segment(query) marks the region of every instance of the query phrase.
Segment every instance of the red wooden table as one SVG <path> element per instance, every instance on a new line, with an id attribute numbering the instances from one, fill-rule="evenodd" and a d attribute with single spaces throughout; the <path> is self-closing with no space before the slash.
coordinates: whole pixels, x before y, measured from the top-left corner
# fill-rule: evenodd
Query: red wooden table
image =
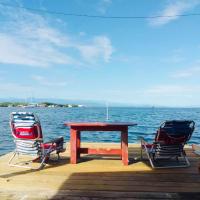
<path id="1" fill-rule="evenodd" d="M 80 158 L 80 154 L 82 153 L 87 154 L 97 154 L 120 155 L 122 159 L 122 161 L 124 165 L 128 165 L 129 160 L 128 159 L 128 126 L 133 126 L 138 124 L 132 123 L 112 123 L 92 122 L 67 122 L 69 123 L 65 123 L 65 125 L 70 127 L 70 146 L 71 150 L 70 151 L 71 155 L 70 160 L 71 164 L 75 164 L 77 163 L 77 159 Z M 81 148 L 81 132 L 83 131 L 117 131 L 121 132 L 121 148 L 119 149 L 103 149 Z"/>

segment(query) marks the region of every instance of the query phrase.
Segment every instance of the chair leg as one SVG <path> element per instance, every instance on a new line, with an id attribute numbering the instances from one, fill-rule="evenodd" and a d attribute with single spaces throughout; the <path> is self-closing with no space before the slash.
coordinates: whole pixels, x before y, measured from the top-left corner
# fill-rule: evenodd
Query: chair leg
<path id="1" fill-rule="evenodd" d="M 149 154 L 147 154 L 151 165 L 153 167 L 151 168 L 156 168 L 154 164 L 152 159 Z"/>
<path id="2" fill-rule="evenodd" d="M 19 153 L 15 152 L 14 152 L 8 163 L 9 166 L 14 167 L 18 167 L 28 169 L 34 170 L 38 170 L 42 169 L 45 165 L 44 163 L 45 159 L 43 159 L 39 167 L 34 168 L 30 166 L 25 166 L 18 164 L 12 163 L 13 160 L 16 156 L 16 154 L 18 158 L 19 157 Z"/>
<path id="3" fill-rule="evenodd" d="M 39 168 L 38 166 L 38 170 L 40 170 L 44 168 L 46 164 L 45 162 L 45 158 L 43 158 L 42 163 L 41 161 Z"/>
<path id="4" fill-rule="evenodd" d="M 150 153 L 149 152 L 147 146 L 144 144 L 144 149 L 146 153 L 149 160 L 152 168 L 155 168 L 155 166 L 152 159 Z M 141 148 L 141 157 L 142 157 L 142 148 Z M 141 141 L 141 145 L 143 145 L 142 141 Z M 141 146 L 142 147 L 142 146 Z"/>
<path id="5" fill-rule="evenodd" d="M 51 146 L 46 152 L 44 148 L 42 151 L 43 152 L 41 164 L 39 169 L 41 169 L 47 164 L 45 162 L 48 156 L 50 157 L 50 153 L 52 148 Z"/>
<path id="6" fill-rule="evenodd" d="M 50 148 L 46 150 L 44 149 L 42 149 L 42 153 L 40 159 L 41 157 L 40 162 L 40 163 L 39 167 L 34 168 L 31 166 L 26 166 L 20 165 L 16 163 L 15 165 L 15 163 L 13 164 L 12 162 L 15 157 L 15 156 L 19 156 L 19 153 L 15 151 L 10 159 L 8 163 L 9 166 L 17 167 L 26 168 L 34 170 L 39 170 L 43 169 L 46 164 L 46 161 L 49 156 L 50 158 L 50 154 L 52 151 L 52 147 L 50 147 Z M 58 152 L 57 154 L 58 158 L 58 160 L 60 160 L 60 156 Z M 36 159 L 31 161 L 32 162 L 33 162 L 39 159 L 37 157 Z"/>
<path id="7" fill-rule="evenodd" d="M 190 165 L 190 163 L 186 155 L 185 151 L 182 151 L 181 154 L 180 158 L 184 159 L 184 164 L 180 165 L 168 166 L 157 166 L 156 162 L 155 164 L 154 154 L 150 153 L 148 150 L 147 146 L 146 146 L 144 142 L 143 144 L 141 140 L 141 152 L 140 155 L 142 160 L 142 155 L 143 151 L 142 153 L 143 148 L 142 147 L 144 147 L 144 150 L 146 153 L 152 168 L 156 169 L 157 168 L 163 169 L 166 168 L 178 168 L 189 167 Z M 178 163 L 179 159 L 178 157 L 174 157 Z"/>
<path id="8" fill-rule="evenodd" d="M 57 158 L 58 156 L 57 160 L 59 161 L 60 160 L 60 156 L 58 152 L 57 154 Z"/>
<path id="9" fill-rule="evenodd" d="M 142 141 L 141 143 L 140 156 L 140 160 L 143 160 L 143 152 Z"/>
<path id="10" fill-rule="evenodd" d="M 12 166 L 11 161 L 12 163 L 12 161 L 16 155 L 16 152 L 14 152 L 8 163 L 8 165 Z"/>
<path id="11" fill-rule="evenodd" d="M 185 166 L 188 167 L 190 166 L 190 163 L 188 159 L 184 154 L 183 157 L 185 160 L 187 165 Z"/>

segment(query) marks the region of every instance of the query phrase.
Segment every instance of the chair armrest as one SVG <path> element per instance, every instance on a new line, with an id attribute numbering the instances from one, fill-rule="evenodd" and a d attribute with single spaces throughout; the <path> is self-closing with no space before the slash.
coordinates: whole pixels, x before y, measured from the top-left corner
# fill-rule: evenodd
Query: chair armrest
<path id="1" fill-rule="evenodd" d="M 140 136 L 139 138 L 138 136 L 138 140 L 140 140 L 141 144 L 142 145 L 149 144 L 145 141 L 144 137 Z"/>
<path id="2" fill-rule="evenodd" d="M 64 143 L 64 138 L 63 137 L 60 137 L 53 139 L 47 142 L 44 143 L 53 143 L 51 144 L 56 143 L 57 144 Z"/>
<path id="3" fill-rule="evenodd" d="M 151 150 L 153 150 L 154 146 L 155 146 L 153 142 L 153 144 L 151 144 L 146 141 L 145 140 L 143 137 L 140 137 L 141 144 L 141 148 L 144 149 L 146 149 L 146 151 Z"/>
<path id="4" fill-rule="evenodd" d="M 56 138 L 49 141 L 45 143 L 43 143 L 43 148 L 45 148 L 45 145 L 48 149 L 57 150 L 55 151 L 59 154 L 60 152 L 64 152 L 65 150 L 64 146 L 63 148 L 64 142 L 64 138 L 62 137 L 58 137 L 60 138 Z"/>

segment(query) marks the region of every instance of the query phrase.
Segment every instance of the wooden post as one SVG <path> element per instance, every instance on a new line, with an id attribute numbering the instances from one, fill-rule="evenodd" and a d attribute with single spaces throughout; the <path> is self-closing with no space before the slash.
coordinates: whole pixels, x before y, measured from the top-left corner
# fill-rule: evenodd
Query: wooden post
<path id="1" fill-rule="evenodd" d="M 122 131 L 121 132 L 121 145 L 122 157 L 122 161 L 124 165 L 128 165 L 129 162 L 128 157 L 128 129 L 127 127 Z"/>

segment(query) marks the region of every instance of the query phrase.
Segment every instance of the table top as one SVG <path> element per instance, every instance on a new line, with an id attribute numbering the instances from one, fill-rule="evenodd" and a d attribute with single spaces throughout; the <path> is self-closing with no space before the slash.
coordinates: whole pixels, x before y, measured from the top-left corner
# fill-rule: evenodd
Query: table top
<path id="1" fill-rule="evenodd" d="M 101 127 L 108 127 L 119 126 L 117 127 L 122 126 L 134 126 L 138 124 L 131 122 L 65 122 L 64 125 L 66 126 L 73 127 L 71 126 L 82 127 L 98 127 L 96 126 Z"/>

